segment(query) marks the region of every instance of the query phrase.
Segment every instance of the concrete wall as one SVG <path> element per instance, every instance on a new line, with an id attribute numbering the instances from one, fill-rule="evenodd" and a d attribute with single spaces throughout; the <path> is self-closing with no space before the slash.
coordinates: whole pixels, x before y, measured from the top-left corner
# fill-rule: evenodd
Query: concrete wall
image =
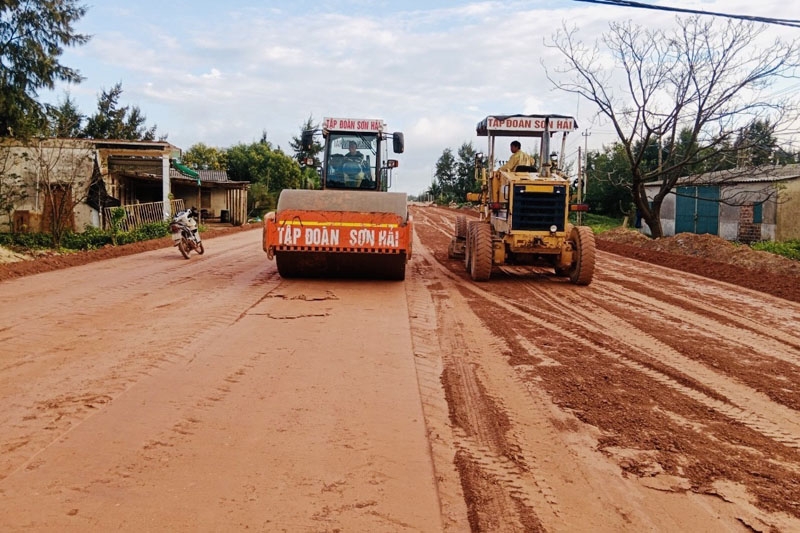
<path id="1" fill-rule="evenodd" d="M 720 192 L 719 236 L 730 241 L 752 242 L 762 240 L 773 240 L 776 232 L 776 185 L 772 182 L 756 183 L 739 184 L 721 187 Z M 755 204 L 761 204 L 762 217 L 760 224 L 754 221 Z"/>
<path id="2" fill-rule="evenodd" d="M 74 198 L 85 198 L 91 181 L 94 165 L 94 148 L 91 142 L 77 139 L 47 139 L 36 144 L 24 145 L 14 140 L 7 140 L 0 144 L 0 171 L 5 176 L 18 175 L 27 197 L 15 204 L 15 211 L 22 213 L 27 212 L 30 221 L 43 221 L 47 219 L 44 215 L 46 196 L 44 192 L 47 184 L 58 185 L 68 184 L 72 187 Z M 81 201 L 74 210 L 74 230 L 82 231 L 86 225 L 91 225 L 96 215 L 90 207 Z M 15 218 L 13 213 L 10 221 L 5 213 L 0 213 L 0 230 L 6 231 Z M 28 227 L 27 231 L 42 231 L 44 227 Z"/>
<path id="3" fill-rule="evenodd" d="M 207 209 L 210 217 L 220 217 L 220 210 L 228 210 L 227 201 L 227 190 L 222 188 L 203 188 L 200 193 L 200 198 L 198 198 L 198 187 L 194 185 L 177 184 L 173 182 L 171 189 L 173 196 L 177 199 L 183 199 L 186 207 L 195 206 L 198 210 L 203 209 Z M 210 198 L 208 202 L 203 201 L 203 197 Z"/>
<path id="4" fill-rule="evenodd" d="M 792 240 L 800 239 L 800 179 L 796 179 L 783 184 L 785 185 L 779 189 L 779 199 L 777 203 L 776 210 L 777 230 L 774 238 L 779 241 Z"/>
<path id="5" fill-rule="evenodd" d="M 213 211 L 213 217 L 220 217 L 221 210 L 230 210 L 228 203 L 228 194 L 227 190 L 221 189 L 217 189 L 212 191 L 211 198 L 211 211 Z"/>
<path id="6" fill-rule="evenodd" d="M 783 240 L 800 237 L 800 178 L 777 185 L 773 182 L 740 184 L 720 187 L 719 222 L 718 236 L 730 241 Z M 662 202 L 661 217 L 662 229 L 665 236 L 675 235 L 676 197 L 675 193 L 669 193 Z M 753 204 L 762 202 L 762 223 L 753 224 Z M 647 187 L 647 193 L 649 200 L 659 191 L 657 186 Z M 642 233 L 651 234 L 649 227 L 643 223 Z M 776 200 L 776 186 L 780 191 L 780 201 Z"/>

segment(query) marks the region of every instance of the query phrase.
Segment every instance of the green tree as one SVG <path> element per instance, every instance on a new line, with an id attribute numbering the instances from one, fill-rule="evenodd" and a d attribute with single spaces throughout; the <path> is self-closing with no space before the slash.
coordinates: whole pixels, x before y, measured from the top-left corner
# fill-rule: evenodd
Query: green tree
<path id="1" fill-rule="evenodd" d="M 456 161 L 451 148 L 446 148 L 437 161 L 435 167 L 434 178 L 439 186 L 439 194 L 435 196 L 437 203 L 448 203 L 453 201 L 457 201 L 455 194 L 457 176 Z"/>
<path id="2" fill-rule="evenodd" d="M 156 125 L 149 128 L 145 127 L 146 118 L 137 106 L 119 106 L 119 99 L 123 91 L 121 83 L 117 83 L 108 91 L 103 90 L 98 99 L 97 110 L 88 120 L 84 132 L 85 136 L 94 139 L 108 139 L 152 141 L 156 139 Z M 166 136 L 160 139 L 164 140 Z"/>
<path id="3" fill-rule="evenodd" d="M 65 47 L 85 44 L 90 38 L 75 31 L 74 25 L 86 13 L 86 7 L 73 0 L 11 0 L 0 3 L 0 136 L 15 136 L 24 137 L 39 132 L 45 121 L 45 113 L 43 107 L 37 100 L 39 89 L 52 89 L 57 81 L 77 83 L 83 80 L 78 71 L 63 65 L 58 61 Z"/>
<path id="4" fill-rule="evenodd" d="M 760 39 L 766 28 L 747 21 L 720 21 L 710 17 L 695 16 L 678 20 L 677 27 L 667 31 L 644 28 L 629 22 L 612 22 L 609 30 L 592 48 L 579 41 L 577 30 L 564 28 L 556 33 L 551 44 L 566 60 L 565 66 L 554 71 L 565 76 L 558 78 L 548 71 L 548 76 L 557 88 L 577 94 L 592 102 L 613 127 L 629 164 L 632 199 L 650 228 L 653 237 L 663 236 L 660 217 L 661 204 L 678 182 L 696 169 L 715 170 L 714 164 L 729 164 L 737 133 L 747 124 L 757 119 L 775 125 L 791 122 L 797 116 L 798 100 L 794 94 L 770 95 L 766 89 L 782 78 L 794 77 L 800 66 L 800 41 L 775 39 L 761 45 Z M 758 172 L 751 167 L 727 174 L 731 180 Z M 658 183 L 658 190 L 650 199 L 644 184 Z M 655 144 L 657 148 L 655 166 L 648 153 Z M 600 41 L 608 51 L 607 57 L 601 57 Z"/>
<path id="5" fill-rule="evenodd" d="M 459 148 L 457 152 L 456 169 L 456 177 L 454 191 L 457 201 L 464 202 L 468 192 L 478 192 L 480 189 L 480 185 L 475 178 L 475 159 L 476 151 L 471 143 L 464 142 Z"/>
<path id="6" fill-rule="evenodd" d="M 318 132 L 320 125 L 314 121 L 313 116 L 310 115 L 306 121 L 300 127 L 300 136 L 294 136 L 289 144 L 293 151 L 295 160 L 300 164 L 304 164 L 308 158 L 313 158 L 315 167 L 321 164 L 319 155 L 324 148 L 315 135 L 311 148 L 308 150 L 303 149 L 302 142 L 302 135 L 304 131 L 309 131 Z"/>
<path id="7" fill-rule="evenodd" d="M 795 164 L 800 162 L 797 151 L 793 151 L 787 150 L 782 147 L 777 147 L 775 155 L 776 164 L 780 165 Z"/>
<path id="8" fill-rule="evenodd" d="M 75 138 L 84 136 L 82 126 L 86 117 L 80 113 L 74 101 L 68 93 L 63 100 L 59 101 L 57 106 L 46 104 L 46 111 L 48 126 L 48 135 L 60 138 Z"/>
<path id="9" fill-rule="evenodd" d="M 227 167 L 227 151 L 208 146 L 203 143 L 196 143 L 183 153 L 181 158 L 183 164 L 196 169 L 224 171 Z"/>
<path id="10" fill-rule="evenodd" d="M 315 137 L 310 150 L 303 149 L 302 142 L 302 133 L 305 131 L 313 131 L 315 132 L 319 130 L 319 124 L 314 121 L 313 116 L 310 115 L 304 124 L 300 125 L 300 136 L 293 137 L 289 144 L 293 151 L 295 160 L 300 164 L 302 176 L 302 187 L 312 189 L 320 188 L 321 184 L 320 174 L 317 169 L 322 165 L 320 155 L 323 149 L 322 144 L 317 141 Z M 314 161 L 311 164 L 307 163 L 308 158 Z"/>
<path id="11" fill-rule="evenodd" d="M 248 209 L 251 215 L 259 215 L 276 206 L 278 196 L 281 190 L 299 188 L 303 185 L 301 172 L 298 163 L 278 149 L 272 149 L 271 145 L 263 136 L 260 142 L 248 144 L 239 144 L 227 149 L 228 174 L 231 179 L 237 181 L 247 181 L 254 184 L 248 196 Z"/>
<path id="12" fill-rule="evenodd" d="M 452 148 L 446 148 L 436 163 L 432 185 L 427 189 L 426 193 L 432 196 L 437 203 L 448 203 L 453 202 L 460 203 L 466 201 L 466 193 L 471 192 L 477 192 L 480 188 L 480 183 L 476 182 L 475 175 L 475 159 L 476 151 L 471 142 L 464 142 L 458 149 L 454 156 Z"/>
<path id="13" fill-rule="evenodd" d="M 442 195 L 442 191 L 441 186 L 437 179 L 433 178 L 431 184 L 423 195 L 430 196 L 430 199 L 435 202 L 439 200 Z"/>
<path id="14" fill-rule="evenodd" d="M 632 200 L 630 181 L 630 166 L 624 152 L 624 147 L 619 143 L 615 143 L 609 146 L 604 146 L 602 151 L 591 151 L 587 154 L 586 177 L 586 194 L 583 200 L 590 205 L 592 212 L 616 218 L 629 211 Z"/>
<path id="15" fill-rule="evenodd" d="M 774 135 L 774 128 L 768 120 L 756 120 L 752 122 L 740 131 L 735 141 L 734 146 L 737 151 L 738 164 L 741 166 L 760 166 L 769 164 L 773 162 L 773 156 L 777 151 L 777 141 Z"/>

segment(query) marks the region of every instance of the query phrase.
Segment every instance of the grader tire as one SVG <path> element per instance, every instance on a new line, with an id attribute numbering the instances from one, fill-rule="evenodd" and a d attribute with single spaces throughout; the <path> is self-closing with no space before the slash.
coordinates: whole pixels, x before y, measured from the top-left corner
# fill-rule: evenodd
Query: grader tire
<path id="1" fill-rule="evenodd" d="M 460 239 L 453 237 L 450 242 L 448 246 L 448 259 L 463 259 L 465 246 L 464 245 L 464 239 Z"/>
<path id="2" fill-rule="evenodd" d="M 488 281 L 491 275 L 493 250 L 492 247 L 492 227 L 487 223 L 478 223 L 473 225 L 472 230 L 472 259 L 470 271 L 471 278 L 476 281 Z"/>
<path id="3" fill-rule="evenodd" d="M 596 251 L 594 234 L 589 226 L 577 226 L 572 228 L 570 239 L 573 243 L 573 247 L 575 251 L 575 258 L 568 272 L 569 276 L 570 282 L 577 285 L 589 285 L 592 280 L 595 267 L 595 261 Z"/>
<path id="4" fill-rule="evenodd" d="M 455 236 L 458 238 L 466 238 L 467 230 L 467 221 L 465 215 L 459 215 L 456 217 L 455 228 Z"/>
<path id="5" fill-rule="evenodd" d="M 455 252 L 455 246 L 456 240 L 457 239 L 453 238 L 448 246 L 448 259 L 453 259 L 457 258 L 457 256 Z"/>
<path id="6" fill-rule="evenodd" d="M 476 220 L 471 221 L 467 222 L 465 239 L 466 237 L 465 252 L 464 260 L 466 271 L 471 273 L 472 267 L 472 259 L 473 255 L 472 251 L 473 247 L 473 239 L 474 229 L 475 225 L 479 224 L 480 222 Z"/>

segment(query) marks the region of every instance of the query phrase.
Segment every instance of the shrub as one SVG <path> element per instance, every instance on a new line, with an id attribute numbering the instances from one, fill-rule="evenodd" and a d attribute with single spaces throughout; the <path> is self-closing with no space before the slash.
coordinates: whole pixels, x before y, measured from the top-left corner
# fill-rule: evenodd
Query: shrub
<path id="1" fill-rule="evenodd" d="M 164 221 L 160 221 L 160 222 L 148 223 L 138 227 L 130 231 L 117 234 L 116 240 L 118 244 L 125 244 L 164 237 L 168 235 L 168 223 Z"/>
<path id="2" fill-rule="evenodd" d="M 145 224 L 128 232 L 121 232 L 113 229 L 106 231 L 88 225 L 82 233 L 70 232 L 65 233 L 61 241 L 61 248 L 67 250 L 92 250 L 108 245 L 124 244 L 160 238 L 168 236 L 168 222 L 161 221 Z M 52 237 L 45 233 L 0 233 L 0 245 L 28 249 L 52 249 Z"/>
<path id="3" fill-rule="evenodd" d="M 62 248 L 73 250 L 89 250 L 98 248 L 112 243 L 112 238 L 108 233 L 98 228 L 87 226 L 82 233 L 67 232 L 63 237 L 61 244 Z"/>
<path id="4" fill-rule="evenodd" d="M 29 249 L 33 249 L 52 248 L 52 238 L 49 234 L 43 233 L 4 233 L 0 235 L 0 244 L 7 246 L 14 246 Z"/>
<path id="5" fill-rule="evenodd" d="M 779 242 L 767 241 L 762 241 L 751 244 L 751 249 L 764 251 L 783 256 L 791 259 L 800 261 L 800 240 L 790 240 L 788 241 Z"/>

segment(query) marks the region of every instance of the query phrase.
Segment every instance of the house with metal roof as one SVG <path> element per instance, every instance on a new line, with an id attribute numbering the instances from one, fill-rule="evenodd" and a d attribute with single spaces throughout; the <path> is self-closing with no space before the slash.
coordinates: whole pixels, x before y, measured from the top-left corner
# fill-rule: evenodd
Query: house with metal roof
<path id="1" fill-rule="evenodd" d="M 681 178 L 671 192 L 663 200 L 660 216 L 664 235 L 668 236 L 680 233 L 713 234 L 730 241 L 751 242 L 765 240 L 782 241 L 800 239 L 800 165 L 761 167 L 749 170 L 735 169 L 713 172 Z M 650 183 L 645 186 L 648 198 L 652 199 L 659 190 L 660 183 Z M 649 233 L 646 223 L 642 231 Z"/>
<path id="2" fill-rule="evenodd" d="M 235 225 L 244 224 L 247 219 L 247 194 L 250 183 L 230 181 L 225 172 L 190 169 L 180 163 L 181 150 L 165 141 L 145 141 L 70 139 L 47 139 L 26 143 L 6 138 L 0 146 L 3 175 L 17 177 L 15 184 L 25 190 L 11 215 L 0 213 L 0 224 L 6 223 L 15 231 L 47 231 L 50 214 L 45 199 L 53 199 L 54 195 L 76 199 L 72 212 L 57 214 L 66 221 L 66 228 L 80 231 L 87 226 L 107 228 L 112 208 L 125 208 L 124 230 L 141 223 L 163 220 L 181 208 L 195 206 L 207 217 Z"/>
<path id="3" fill-rule="evenodd" d="M 194 206 L 200 211 L 202 220 L 213 220 L 223 223 L 230 223 L 237 225 L 245 223 L 247 219 L 247 195 L 249 182 L 231 181 L 225 171 L 199 169 L 195 171 L 195 177 L 187 173 L 174 163 L 170 170 L 170 178 L 172 193 L 175 198 L 182 198 L 187 206 Z"/>

